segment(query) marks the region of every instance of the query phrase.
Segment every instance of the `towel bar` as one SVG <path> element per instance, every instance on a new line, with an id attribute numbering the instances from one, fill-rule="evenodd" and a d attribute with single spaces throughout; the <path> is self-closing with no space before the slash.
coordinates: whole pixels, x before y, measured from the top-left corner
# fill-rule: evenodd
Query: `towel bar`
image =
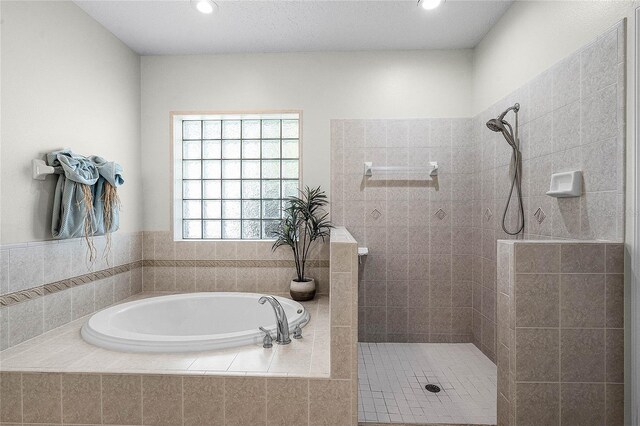
<path id="1" fill-rule="evenodd" d="M 429 162 L 429 167 L 412 167 L 390 166 L 380 166 L 374 167 L 372 162 L 364 162 L 364 176 L 371 177 L 375 171 L 381 172 L 412 173 L 419 173 L 428 172 L 430 176 L 437 176 L 438 172 L 438 162 Z"/>

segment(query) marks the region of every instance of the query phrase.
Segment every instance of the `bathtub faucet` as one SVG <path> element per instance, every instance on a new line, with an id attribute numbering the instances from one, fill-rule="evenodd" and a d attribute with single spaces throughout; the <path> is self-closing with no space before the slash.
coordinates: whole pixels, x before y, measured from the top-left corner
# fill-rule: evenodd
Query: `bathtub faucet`
<path id="1" fill-rule="evenodd" d="M 276 343 L 278 344 L 285 345 L 291 343 L 289 336 L 289 329 L 288 320 L 285 312 L 282 306 L 275 297 L 271 296 L 262 296 L 258 301 L 261 305 L 268 301 L 271 305 L 274 311 L 276 317 L 277 325 L 277 330 Z"/>

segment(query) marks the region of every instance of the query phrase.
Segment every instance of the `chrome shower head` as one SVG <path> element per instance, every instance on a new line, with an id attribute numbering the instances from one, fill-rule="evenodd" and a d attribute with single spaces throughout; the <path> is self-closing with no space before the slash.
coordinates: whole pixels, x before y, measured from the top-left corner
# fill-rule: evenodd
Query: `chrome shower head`
<path id="1" fill-rule="evenodd" d="M 504 125 L 501 120 L 497 119 L 490 119 L 486 124 L 489 129 L 494 132 L 502 132 L 504 129 Z"/>
<path id="2" fill-rule="evenodd" d="M 489 129 L 495 132 L 504 132 L 505 128 L 505 124 L 508 124 L 504 120 L 504 118 L 508 112 L 513 110 L 517 113 L 519 111 L 520 107 L 519 103 L 517 103 L 502 112 L 496 119 L 490 119 L 486 124 Z"/>
<path id="3" fill-rule="evenodd" d="M 486 124 L 489 129 L 494 132 L 502 133 L 505 138 L 510 146 L 516 149 L 516 143 L 515 138 L 513 134 L 513 130 L 511 126 L 504 118 L 508 112 L 513 110 L 517 113 L 521 106 L 517 103 L 510 107 L 500 114 L 497 118 L 489 120 Z"/>

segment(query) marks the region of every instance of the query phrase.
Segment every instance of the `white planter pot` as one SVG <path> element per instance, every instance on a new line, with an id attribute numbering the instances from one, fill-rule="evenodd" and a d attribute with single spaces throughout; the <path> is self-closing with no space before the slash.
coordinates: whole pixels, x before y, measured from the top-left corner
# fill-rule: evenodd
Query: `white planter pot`
<path id="1" fill-rule="evenodd" d="M 298 301 L 306 301 L 311 300 L 315 297 L 316 289 L 316 284 L 314 278 L 306 278 L 308 281 L 299 282 L 294 280 L 291 281 L 290 286 L 290 294 L 293 300 Z"/>

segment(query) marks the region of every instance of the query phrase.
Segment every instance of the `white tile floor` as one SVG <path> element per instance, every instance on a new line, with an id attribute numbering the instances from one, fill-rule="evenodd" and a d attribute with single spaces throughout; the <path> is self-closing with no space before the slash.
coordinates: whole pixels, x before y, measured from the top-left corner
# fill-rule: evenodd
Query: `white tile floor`
<path id="1" fill-rule="evenodd" d="M 358 367 L 359 385 L 358 415 L 361 422 L 408 423 L 431 423 L 496 424 L 496 391 L 497 375 L 496 366 L 472 344 L 420 343 L 359 343 Z M 438 393 L 427 392 L 424 387 L 429 383 L 437 384 L 442 390 Z"/>

